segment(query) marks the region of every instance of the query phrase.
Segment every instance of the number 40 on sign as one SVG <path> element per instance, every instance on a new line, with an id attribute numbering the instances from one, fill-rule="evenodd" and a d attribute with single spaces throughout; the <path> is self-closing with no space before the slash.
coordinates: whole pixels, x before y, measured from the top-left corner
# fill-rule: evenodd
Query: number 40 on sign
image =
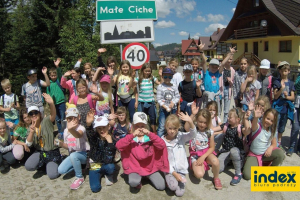
<path id="1" fill-rule="evenodd" d="M 125 60 L 125 59 L 129 61 L 131 65 L 131 68 L 136 69 L 140 69 L 144 63 L 148 62 L 150 58 L 150 54 L 148 49 L 144 44 L 140 43 L 131 43 L 125 47 L 122 53 L 122 59 Z"/>

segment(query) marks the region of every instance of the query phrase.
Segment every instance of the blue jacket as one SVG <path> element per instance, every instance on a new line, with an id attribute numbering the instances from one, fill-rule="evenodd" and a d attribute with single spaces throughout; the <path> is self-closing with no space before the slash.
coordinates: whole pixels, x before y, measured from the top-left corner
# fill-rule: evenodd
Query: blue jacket
<path id="1" fill-rule="evenodd" d="M 273 101 L 272 108 L 276 109 L 279 112 L 279 114 L 282 109 L 283 105 L 287 103 L 288 104 L 287 107 L 288 113 L 287 111 L 288 116 L 288 120 L 289 119 L 293 121 L 294 117 L 294 109 L 295 107 L 292 101 L 281 98 L 277 98 L 279 99 Z"/>

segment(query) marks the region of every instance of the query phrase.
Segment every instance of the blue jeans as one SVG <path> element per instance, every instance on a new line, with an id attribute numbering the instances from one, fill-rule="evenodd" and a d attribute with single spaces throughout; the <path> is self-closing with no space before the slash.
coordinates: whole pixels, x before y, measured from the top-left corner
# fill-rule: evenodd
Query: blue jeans
<path id="1" fill-rule="evenodd" d="M 300 112 L 300 108 L 296 108 L 295 107 L 296 111 L 294 114 L 294 120 L 292 126 L 291 134 L 290 139 L 290 148 L 295 148 L 295 146 L 297 142 L 297 138 L 300 132 L 300 128 L 299 121 L 300 120 L 299 116 Z M 297 151 L 300 151 L 300 139 L 299 137 L 297 147 Z"/>
<path id="2" fill-rule="evenodd" d="M 115 169 L 115 165 L 112 163 L 110 164 L 106 164 L 102 165 L 100 169 L 98 170 L 90 170 L 89 173 L 89 177 L 90 187 L 92 191 L 93 192 L 95 193 L 100 191 L 101 189 L 101 181 L 100 179 L 102 175 L 112 175 Z"/>
<path id="3" fill-rule="evenodd" d="M 119 100 L 118 103 L 118 107 L 124 106 L 125 107 L 126 107 L 129 112 L 130 120 L 131 124 L 133 121 L 133 116 L 135 112 L 135 99 L 131 99 L 128 103 L 124 103 Z"/>
<path id="4" fill-rule="evenodd" d="M 224 92 L 223 105 L 223 109 L 224 115 L 223 122 L 226 123 L 227 121 L 229 111 L 230 103 L 231 100 L 229 96 L 230 95 L 229 92 L 229 86 L 225 86 L 224 89 L 223 94 Z"/>
<path id="5" fill-rule="evenodd" d="M 82 172 L 81 164 L 86 164 L 87 157 L 87 153 L 83 151 L 81 152 L 73 152 L 65 159 L 63 161 L 59 166 L 58 169 L 59 174 L 65 174 L 70 172 L 74 170 L 75 171 L 75 175 L 77 178 L 81 178 L 83 177 Z"/>
<path id="6" fill-rule="evenodd" d="M 176 109 L 172 109 L 171 112 L 167 112 L 165 109 L 161 108 L 160 107 L 159 114 L 158 125 L 157 134 L 160 138 L 161 137 L 164 135 L 165 125 L 165 121 L 167 117 L 171 114 L 175 114 L 177 110 Z"/>
<path id="7" fill-rule="evenodd" d="M 286 130 L 285 129 L 287 122 L 288 117 L 287 113 L 283 113 L 281 114 L 282 113 L 278 114 L 278 128 L 277 126 L 278 133 L 282 133 Z"/>
<path id="8" fill-rule="evenodd" d="M 156 125 L 156 112 L 155 103 L 153 102 L 139 102 L 138 105 L 138 112 L 143 112 L 148 115 L 149 115 L 150 123 L 152 125 Z M 147 103 L 149 107 L 146 108 L 144 105 L 146 105 Z"/>
<path id="9" fill-rule="evenodd" d="M 184 105 L 184 102 L 181 102 L 180 105 L 180 112 L 186 113 L 187 112 L 189 116 L 192 114 L 191 105 L 189 106 L 186 105 L 185 107 L 182 105 Z M 182 110 L 183 107 L 185 108 L 183 109 Z"/>
<path id="10" fill-rule="evenodd" d="M 61 124 L 64 119 L 65 119 L 66 105 L 64 101 L 63 103 L 55 105 L 56 109 L 56 117 L 55 119 L 57 124 L 58 132 L 59 133 L 63 133 L 64 131 L 63 129 L 62 131 L 62 126 Z"/>
<path id="11" fill-rule="evenodd" d="M 6 122 L 11 122 L 15 124 L 16 126 L 19 122 L 19 118 L 15 119 L 5 119 Z M 10 134 L 12 137 L 13 133 L 13 129 L 15 128 L 9 128 Z"/>

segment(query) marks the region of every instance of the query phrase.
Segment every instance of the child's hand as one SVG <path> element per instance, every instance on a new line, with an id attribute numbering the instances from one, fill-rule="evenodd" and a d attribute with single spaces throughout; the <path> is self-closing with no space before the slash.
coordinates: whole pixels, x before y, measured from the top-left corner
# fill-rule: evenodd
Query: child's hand
<path id="1" fill-rule="evenodd" d="M 246 82 L 252 82 L 253 81 L 253 77 L 247 77 Z"/>
<path id="2" fill-rule="evenodd" d="M 186 111 L 185 115 L 183 112 L 180 112 L 178 115 L 180 119 L 186 122 L 192 122 L 193 123 L 192 119 L 191 118 Z"/>
<path id="3" fill-rule="evenodd" d="M 232 54 L 233 53 L 235 53 L 239 50 L 236 50 L 236 46 L 232 48 L 230 46 L 229 49 Z"/>
<path id="4" fill-rule="evenodd" d="M 47 73 L 47 67 L 44 66 L 42 69 L 42 73 L 45 74 Z"/>
<path id="5" fill-rule="evenodd" d="M 281 88 L 282 90 L 285 89 L 285 81 L 283 80 L 281 80 Z"/>
<path id="6" fill-rule="evenodd" d="M 140 135 L 140 131 L 141 130 L 137 129 L 133 132 L 133 136 L 136 137 Z"/>
<path id="7" fill-rule="evenodd" d="M 250 119 L 249 118 L 251 114 L 251 111 L 249 109 L 245 114 L 244 118 L 246 119 Z"/>
<path id="8" fill-rule="evenodd" d="M 105 71 L 107 69 L 104 67 L 98 67 L 97 71 L 98 70 L 101 71 Z"/>
<path id="9" fill-rule="evenodd" d="M 162 74 L 163 68 L 159 68 L 159 69 L 158 73 L 161 78 Z"/>
<path id="10" fill-rule="evenodd" d="M 248 110 L 252 111 L 253 109 L 254 111 L 254 102 L 252 101 L 251 100 L 248 106 Z"/>
<path id="11" fill-rule="evenodd" d="M 7 121 L 6 124 L 9 128 L 13 128 L 14 124 L 14 123 Z"/>
<path id="12" fill-rule="evenodd" d="M 42 95 L 47 103 L 49 104 L 53 104 L 54 103 L 53 100 L 49 94 L 45 93 L 42 94 Z"/>
<path id="13" fill-rule="evenodd" d="M 117 118 L 118 116 L 115 114 L 110 114 L 108 118 L 109 120 L 113 120 Z"/>
<path id="14" fill-rule="evenodd" d="M 196 82 L 197 87 L 198 87 L 202 84 L 202 80 L 200 79 L 199 78 Z"/>
<path id="15" fill-rule="evenodd" d="M 131 78 L 132 77 L 134 79 L 136 74 L 136 70 L 132 70 Z"/>
<path id="16" fill-rule="evenodd" d="M 57 59 L 58 60 L 54 61 L 54 65 L 57 67 L 59 67 L 60 61 L 61 63 L 61 58 L 57 58 Z"/>
<path id="17" fill-rule="evenodd" d="M 234 85 L 233 84 L 233 83 L 230 77 L 227 77 L 227 80 L 230 86 Z"/>
<path id="18" fill-rule="evenodd" d="M 114 69 L 112 67 L 108 67 L 107 70 L 108 74 L 112 76 L 114 72 Z"/>
<path id="19" fill-rule="evenodd" d="M 257 105 L 255 107 L 254 113 L 254 117 L 259 118 L 263 117 L 262 116 L 263 110 L 261 106 Z"/>
<path id="20" fill-rule="evenodd" d="M 183 181 L 181 175 L 176 172 L 172 172 L 174 173 L 172 174 L 176 179 L 178 182 L 182 182 Z"/>
<path id="21" fill-rule="evenodd" d="M 93 123 L 95 114 L 95 110 L 93 109 L 92 109 L 88 111 L 86 119 L 86 123 L 87 125 L 91 125 Z"/>
<path id="22" fill-rule="evenodd" d="M 197 115 L 198 111 L 199 111 L 199 107 L 197 107 L 195 102 L 193 102 L 191 106 L 192 113 L 193 115 Z"/>
<path id="23" fill-rule="evenodd" d="M 169 107 L 171 110 L 174 106 L 174 103 L 172 101 L 169 105 Z"/>
<path id="24" fill-rule="evenodd" d="M 30 152 L 30 151 L 29 147 L 25 144 L 24 145 L 24 149 L 26 152 Z"/>
<path id="25" fill-rule="evenodd" d="M 81 63 L 82 62 L 82 58 L 80 58 L 77 60 Z"/>
<path id="26" fill-rule="evenodd" d="M 205 158 L 203 156 L 201 157 L 199 157 L 196 162 L 197 167 L 198 166 L 202 166 L 203 162 L 204 164 Z"/>
<path id="27" fill-rule="evenodd" d="M 285 91 L 283 93 L 286 99 L 288 97 L 288 93 L 289 92 Z"/>
<path id="28" fill-rule="evenodd" d="M 202 52 L 205 46 L 205 43 L 201 43 L 203 42 L 200 40 L 200 44 L 198 45 L 197 45 L 199 49 L 200 52 Z"/>
<path id="29" fill-rule="evenodd" d="M 36 121 L 33 121 L 30 127 L 30 133 L 34 133 L 36 129 L 35 125 L 36 127 Z"/>
<path id="30" fill-rule="evenodd" d="M 108 143 L 112 143 L 112 136 L 109 134 L 108 133 L 105 137 L 105 139 L 106 139 Z"/>
<path id="31" fill-rule="evenodd" d="M 138 107 L 138 101 L 135 101 L 135 106 L 134 106 L 136 110 Z"/>
<path id="32" fill-rule="evenodd" d="M 78 121 L 77 120 L 73 120 L 69 122 L 67 122 L 67 128 L 68 130 L 75 129 L 78 125 Z"/>
<path id="33" fill-rule="evenodd" d="M 99 48 L 98 51 L 99 53 L 103 53 L 107 51 L 106 48 Z"/>
<path id="34" fill-rule="evenodd" d="M 267 157 L 270 157 L 272 153 L 273 149 L 273 148 L 271 145 L 266 151 L 264 155 Z"/>
<path id="35" fill-rule="evenodd" d="M 65 72 L 64 76 L 66 77 L 71 75 L 72 71 L 70 70 L 66 72 Z"/>
<path id="36" fill-rule="evenodd" d="M 93 83 L 90 88 L 90 91 L 93 93 L 98 93 L 98 90 L 97 85 L 96 87 Z"/>
<path id="37" fill-rule="evenodd" d="M 145 128 L 141 128 L 140 131 L 140 132 L 144 134 L 142 135 L 147 135 L 151 132 L 149 130 Z"/>

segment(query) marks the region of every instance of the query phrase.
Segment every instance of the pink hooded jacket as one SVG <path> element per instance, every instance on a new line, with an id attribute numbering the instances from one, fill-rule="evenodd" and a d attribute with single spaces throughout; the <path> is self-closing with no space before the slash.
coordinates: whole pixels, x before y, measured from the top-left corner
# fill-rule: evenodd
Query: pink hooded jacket
<path id="1" fill-rule="evenodd" d="M 69 102 L 70 104 L 72 100 L 75 95 L 75 93 L 74 88 L 72 82 L 72 78 L 71 80 L 67 80 L 64 76 L 62 76 L 61 81 L 61 86 L 66 89 L 68 89 L 70 94 L 69 98 Z"/>
<path id="2" fill-rule="evenodd" d="M 158 171 L 169 173 L 169 165 L 167 149 L 165 142 L 158 136 L 150 132 L 148 135 L 151 141 L 140 144 L 133 140 L 133 134 L 129 134 L 125 137 L 121 139 L 116 143 L 116 148 L 120 149 L 122 159 L 122 163 L 123 169 L 125 174 L 137 173 L 141 176 L 146 176 Z"/>

